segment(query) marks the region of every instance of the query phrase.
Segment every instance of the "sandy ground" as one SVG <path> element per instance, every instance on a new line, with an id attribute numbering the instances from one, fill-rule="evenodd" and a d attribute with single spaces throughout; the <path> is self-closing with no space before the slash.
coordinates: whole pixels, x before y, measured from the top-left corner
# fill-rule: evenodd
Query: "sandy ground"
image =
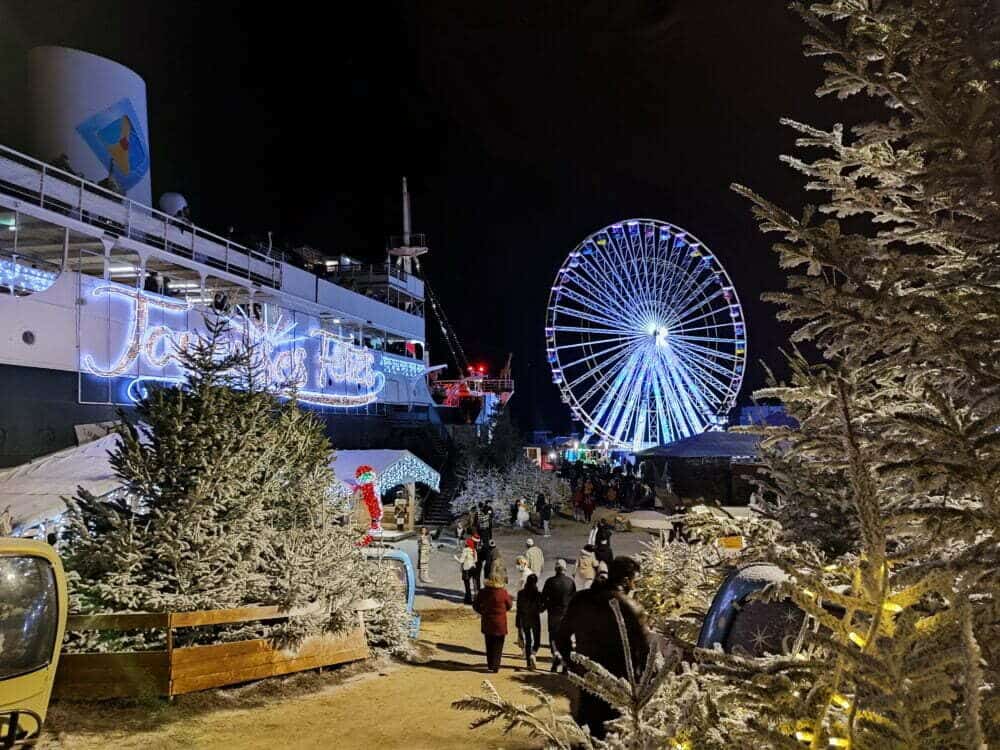
<path id="1" fill-rule="evenodd" d="M 60 702 L 51 707 L 44 747 L 60 750 L 177 750 L 195 748 L 273 749 L 278 748 L 455 748 L 532 748 L 538 745 L 522 736 L 504 736 L 501 727 L 492 726 L 469 731 L 468 723 L 479 715 L 452 710 L 449 703 L 468 694 L 479 694 L 482 681 L 488 678 L 506 697 L 525 703 L 533 702 L 520 691 L 528 684 L 561 695 L 560 706 L 568 710 L 565 679 L 550 673 L 546 625 L 538 671 L 527 671 L 514 642 L 512 612 L 502 671 L 497 675 L 487 674 L 478 617 L 461 604 L 460 577 L 447 545 L 435 551 L 432 568 L 433 584 L 422 588 L 416 604 L 423 617 L 418 664 L 372 661 L 320 673 L 313 672 L 237 688 L 179 697 L 174 703 L 155 701 L 141 704 Z M 551 573 L 557 556 L 573 561 L 587 534 L 583 525 L 560 521 L 550 539 L 535 538 L 546 554 L 545 576 Z M 513 555 L 523 549 L 526 531 L 496 535 L 512 567 Z M 615 554 L 633 554 L 646 535 L 621 533 L 614 538 Z"/>

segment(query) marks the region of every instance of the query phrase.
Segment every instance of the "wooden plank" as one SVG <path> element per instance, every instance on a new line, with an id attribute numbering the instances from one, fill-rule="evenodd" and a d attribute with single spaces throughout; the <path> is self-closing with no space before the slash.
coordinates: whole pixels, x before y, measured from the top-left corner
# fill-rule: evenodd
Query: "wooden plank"
<path id="1" fill-rule="evenodd" d="M 198 663 L 208 660 L 238 658 L 251 654 L 263 652 L 270 652 L 275 650 L 268 639 L 255 639 L 234 642 L 174 648 L 172 662 L 175 667 L 191 663 Z M 320 643 L 332 643 L 336 641 L 356 640 L 361 642 L 365 641 L 364 631 L 359 627 L 352 630 L 337 634 L 324 634 L 307 638 L 295 652 L 304 649 L 314 649 Z"/>
<path id="2" fill-rule="evenodd" d="M 58 669 L 58 674 L 77 675 L 111 673 L 160 672 L 165 675 L 169 673 L 170 663 L 167 651 L 153 651 L 147 652 L 62 654 Z"/>
<path id="3" fill-rule="evenodd" d="M 101 630 L 129 630 L 166 628 L 170 617 L 169 613 L 123 613 L 119 614 L 106 614 L 72 615 L 67 618 L 66 631 Z"/>
<path id="4" fill-rule="evenodd" d="M 345 651 L 368 650 L 363 631 L 353 631 L 345 636 L 323 636 L 307 639 L 298 650 L 276 650 L 265 640 L 220 645 L 225 647 L 240 646 L 238 649 L 214 646 L 196 647 L 175 650 L 175 657 L 184 651 L 184 658 L 173 662 L 172 676 L 174 680 L 202 675 L 245 669 L 256 666 L 290 660 L 319 658 Z"/>
<path id="5" fill-rule="evenodd" d="M 80 654 L 68 654 L 61 656 L 54 683 L 54 696 L 78 700 L 102 699 L 116 697 L 133 697 L 168 694 L 170 681 L 169 664 L 166 652 L 142 653 Z"/>
<path id="6" fill-rule="evenodd" d="M 310 657 L 279 659 L 284 652 L 274 651 L 270 653 L 278 660 L 239 667 L 231 663 L 225 671 L 189 676 L 175 674 L 171 684 L 171 694 L 175 695 L 283 675 L 300 671 L 365 659 L 369 656 L 367 645 L 360 646 L 355 643 L 342 643 L 333 648 Z"/>
<path id="7" fill-rule="evenodd" d="M 74 701 L 90 701 L 120 698 L 135 698 L 166 697 L 170 695 L 168 681 L 158 683 L 150 682 L 146 683 L 100 682 L 87 681 L 80 683 L 63 683 L 57 679 L 53 687 L 52 697 L 56 699 Z"/>
<path id="8" fill-rule="evenodd" d="M 276 619 L 300 616 L 313 613 L 319 610 L 318 606 L 314 605 L 286 610 L 274 605 L 259 605 L 239 608 L 216 610 L 182 612 L 170 613 L 170 626 L 177 628 L 239 623 L 251 621 Z"/>

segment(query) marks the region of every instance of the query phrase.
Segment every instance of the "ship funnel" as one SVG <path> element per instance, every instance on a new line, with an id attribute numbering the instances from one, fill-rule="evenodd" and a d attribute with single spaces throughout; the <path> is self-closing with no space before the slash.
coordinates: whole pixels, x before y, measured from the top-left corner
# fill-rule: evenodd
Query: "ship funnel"
<path id="1" fill-rule="evenodd" d="M 120 64 L 92 54 L 64 47 L 45 46 L 32 49 L 28 55 L 31 148 L 37 158 L 99 183 L 109 177 L 130 198 L 147 206 L 152 202 L 149 137 L 145 83 L 136 73 Z"/>

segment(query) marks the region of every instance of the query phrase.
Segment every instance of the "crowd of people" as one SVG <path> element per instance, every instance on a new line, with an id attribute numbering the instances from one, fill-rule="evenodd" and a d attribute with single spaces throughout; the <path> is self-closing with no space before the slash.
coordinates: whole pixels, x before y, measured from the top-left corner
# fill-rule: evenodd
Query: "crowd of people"
<path id="1" fill-rule="evenodd" d="M 635 473 L 630 465 L 620 466 L 599 465 L 576 462 L 566 465 L 559 473 L 569 482 L 574 519 L 590 523 L 596 507 L 622 508 L 626 511 L 653 506 L 655 499 L 654 483 L 651 471 Z"/>
<path id="2" fill-rule="evenodd" d="M 464 602 L 478 613 L 485 647 L 487 668 L 493 674 L 500 670 L 504 645 L 509 635 L 509 615 L 513 610 L 515 634 L 526 668 L 535 670 L 542 643 L 542 615 L 547 614 L 551 672 L 580 670 L 570 657 L 577 652 L 600 664 L 617 676 L 627 676 L 625 645 L 627 641 L 633 668 L 641 673 L 652 641 L 641 608 L 630 597 L 640 565 L 631 557 L 615 557 L 612 544 L 615 526 L 603 517 L 592 523 L 586 543 L 578 553 L 574 565 L 563 559 L 555 559 L 552 575 L 545 577 L 545 554 L 533 537 L 524 538 L 524 548 L 510 564 L 494 538 L 496 510 L 488 503 L 481 503 L 458 520 L 459 548 L 454 558 L 460 569 L 464 591 Z M 590 510 L 577 516 L 589 522 L 596 504 L 633 507 L 653 491 L 640 478 L 627 471 L 602 470 L 591 467 L 570 473 L 575 510 L 582 504 Z M 550 536 L 554 508 L 543 494 L 530 503 L 525 497 L 510 504 L 510 526 L 541 528 L 546 538 Z M 617 715 L 609 704 L 583 692 L 573 716 L 597 738 L 604 737 L 605 723 Z M 429 555 L 429 537 L 420 533 L 420 579 L 430 581 L 424 561 Z"/>

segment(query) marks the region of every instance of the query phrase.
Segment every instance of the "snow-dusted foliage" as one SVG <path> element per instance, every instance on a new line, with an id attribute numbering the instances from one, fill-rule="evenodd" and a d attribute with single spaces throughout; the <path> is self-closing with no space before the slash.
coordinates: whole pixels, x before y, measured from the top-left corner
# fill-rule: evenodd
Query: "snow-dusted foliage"
<path id="1" fill-rule="evenodd" d="M 110 503 L 83 491 L 70 503 L 64 561 L 69 572 L 73 609 L 78 612 L 177 611 L 229 608 L 262 602 L 308 613 L 266 630 L 271 636 L 290 643 L 312 633 L 343 630 L 357 623 L 352 604 L 368 596 L 382 601 L 386 594 L 356 544 L 358 535 L 341 521 L 345 510 L 330 493 L 337 483 L 329 467 L 330 447 L 318 420 L 292 403 L 279 401 L 271 392 L 256 387 L 251 351 L 223 347 L 228 335 L 223 322 L 209 324 L 209 337 L 177 355 L 184 359 L 188 380 L 179 386 L 152 388 L 136 408 L 139 426 L 129 425 L 110 459 L 126 492 Z M 381 626 L 382 632 L 395 638 L 401 627 Z M 384 615 L 408 623 L 389 607 Z"/>
<path id="2" fill-rule="evenodd" d="M 705 698 L 707 722 L 692 710 L 685 726 L 663 743 L 659 730 L 674 731 L 668 719 L 651 717 L 633 746 L 690 747 L 851 748 L 857 750 L 980 749 L 1000 743 L 1000 602 L 1000 236 L 1000 14 L 991 0 L 832 0 L 793 5 L 810 26 L 806 55 L 824 57 L 827 77 L 818 94 L 864 95 L 886 107 L 880 121 L 825 130 L 790 121 L 804 153 L 784 160 L 805 175 L 820 204 L 795 217 L 745 188 L 736 188 L 753 202 L 763 230 L 782 235 L 775 249 L 790 278 L 787 291 L 769 296 L 796 327 L 794 339 L 819 351 L 819 363 L 793 352 L 791 380 L 757 394 L 782 401 L 801 429 L 776 431 L 769 437 L 764 455 L 769 469 L 762 506 L 785 526 L 768 555 L 790 578 L 765 596 L 788 597 L 810 616 L 800 644 L 788 655 L 757 659 L 698 651 L 699 665 L 691 674 Z M 679 681 L 670 678 L 660 689 L 674 690 Z"/>
<path id="3" fill-rule="evenodd" d="M 452 512 L 457 515 L 463 514 L 485 502 L 494 508 L 494 524 L 509 525 L 511 503 L 523 498 L 528 500 L 530 512 L 534 510 L 537 495 L 542 492 L 556 508 L 563 503 L 568 496 L 568 484 L 552 472 L 543 471 L 527 459 L 519 459 L 503 472 L 481 466 L 473 466 L 468 469 L 462 489 L 452 502 Z"/>
<path id="4" fill-rule="evenodd" d="M 781 399 L 802 428 L 772 435 L 769 485 L 791 546 L 780 560 L 792 579 L 784 591 L 821 626 L 808 636 L 801 653 L 763 665 L 719 657 L 717 674 L 742 690 L 744 706 L 758 706 L 749 725 L 762 744 L 774 747 L 924 748 L 981 747 L 1000 741 L 1000 709 L 994 687 L 1000 677 L 1000 626 L 996 597 L 1000 587 L 1000 324 L 1000 15 L 990 0 L 914 1 L 835 0 L 798 6 L 813 33 L 806 41 L 807 54 L 824 57 L 828 78 L 818 92 L 844 98 L 861 93 L 886 106 L 881 121 L 825 130 L 790 121 L 804 154 L 784 160 L 805 175 L 821 203 L 796 218 L 745 188 L 764 230 L 783 236 L 774 249 L 790 274 L 788 291 L 769 296 L 796 327 L 794 339 L 814 345 L 824 357 L 817 365 L 795 354 L 790 384 L 776 384 L 760 395 Z M 827 558 L 793 557 L 803 539 L 819 543 Z"/>

